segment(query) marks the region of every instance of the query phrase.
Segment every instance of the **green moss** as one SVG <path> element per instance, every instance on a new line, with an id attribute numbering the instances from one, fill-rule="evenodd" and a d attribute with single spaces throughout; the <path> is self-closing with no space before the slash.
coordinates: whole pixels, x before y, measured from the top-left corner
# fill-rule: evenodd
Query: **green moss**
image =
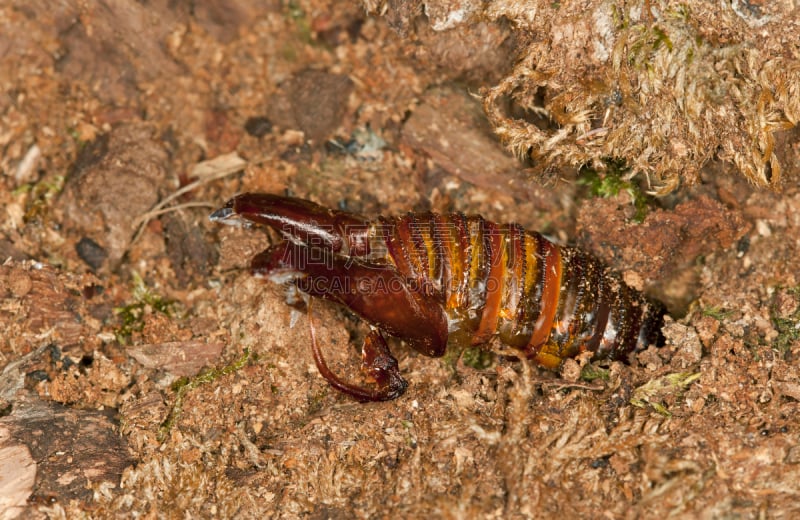
<path id="1" fill-rule="evenodd" d="M 787 317 L 780 316 L 778 306 L 777 297 L 778 291 L 775 292 L 776 296 L 771 303 L 769 307 L 769 311 L 770 317 L 778 333 L 777 337 L 773 342 L 772 347 L 784 353 L 789 351 L 793 343 L 800 340 L 800 286 L 784 290 L 794 299 L 797 304 L 797 308 L 792 314 Z"/>
<path id="2" fill-rule="evenodd" d="M 286 5 L 285 10 L 286 16 L 295 24 L 296 32 L 300 40 L 305 43 L 313 43 L 311 25 L 308 15 L 298 3 L 290 0 Z"/>
<path id="3" fill-rule="evenodd" d="M 456 384 L 461 384 L 462 380 L 458 370 L 458 363 L 460 359 L 463 364 L 473 369 L 480 370 L 484 370 L 492 366 L 495 361 L 495 354 L 479 347 L 468 346 L 463 348 L 459 345 L 453 345 L 451 344 L 440 359 L 449 372 L 452 378 Z"/>
<path id="4" fill-rule="evenodd" d="M 417 439 L 414 432 L 415 426 L 413 422 L 409 420 L 400 420 L 400 424 L 405 430 L 406 435 L 405 436 L 406 445 L 412 448 L 416 448 L 417 444 Z"/>
<path id="5" fill-rule="evenodd" d="M 667 396 L 677 393 L 681 393 L 692 383 L 699 379 L 701 374 L 698 372 L 694 373 L 688 372 L 678 372 L 670 374 L 651 380 L 634 390 L 633 394 L 630 400 L 631 404 L 638 407 L 644 407 L 649 406 L 658 413 L 669 417 L 671 414 L 662 402 Z"/>
<path id="6" fill-rule="evenodd" d="M 617 5 L 613 4 L 611 6 L 611 14 L 612 22 L 617 33 L 628 28 L 630 23 L 629 19 L 626 15 L 624 10 L 620 9 Z"/>
<path id="7" fill-rule="evenodd" d="M 133 284 L 132 294 L 134 301 L 126 306 L 114 308 L 114 312 L 122 322 L 115 332 L 116 340 L 121 344 L 127 343 L 133 333 L 141 331 L 144 326 L 144 317 L 147 311 L 160 313 L 169 316 L 174 316 L 176 301 L 165 299 L 151 291 L 138 273 L 132 272 Z"/>
<path id="8" fill-rule="evenodd" d="M 733 311 L 724 309 L 720 307 L 716 306 L 710 306 L 704 307 L 701 311 L 702 315 L 705 316 L 711 317 L 719 321 L 722 321 L 730 317 L 733 313 Z"/>
<path id="9" fill-rule="evenodd" d="M 462 351 L 461 356 L 462 362 L 469 367 L 480 370 L 485 370 L 493 365 L 495 357 L 493 352 L 477 347 L 467 347 Z"/>
<path id="10" fill-rule="evenodd" d="M 180 416 L 182 409 L 184 398 L 188 392 L 202 385 L 215 381 L 219 378 L 237 371 L 244 367 L 251 358 L 249 349 L 245 349 L 242 355 L 237 359 L 231 363 L 221 368 L 215 368 L 204 371 L 192 378 L 183 377 L 174 382 L 171 389 L 176 393 L 175 401 L 167 417 L 159 429 L 158 436 L 159 442 L 163 442 Z"/>
<path id="11" fill-rule="evenodd" d="M 457 371 L 456 369 L 456 365 L 461 355 L 462 350 L 449 345 L 444 354 L 440 359 L 443 364 L 455 375 Z"/>
<path id="12" fill-rule="evenodd" d="M 593 381 L 599 379 L 606 381 L 610 380 L 609 379 L 609 370 L 605 369 L 594 364 L 590 363 L 585 365 L 582 369 L 581 374 L 581 379 L 588 381 Z"/>
<path id="13" fill-rule="evenodd" d="M 628 46 L 627 59 L 628 65 L 639 70 L 643 69 L 650 70 L 650 65 L 656 54 L 660 52 L 662 48 L 668 53 L 681 52 L 680 48 L 676 50 L 673 39 L 664 27 L 658 25 L 638 23 L 633 24 L 628 20 L 626 26 L 629 26 L 633 37 Z M 670 26 L 669 30 L 676 31 L 675 24 L 682 26 L 687 25 L 690 14 L 688 8 L 680 8 L 665 12 L 666 23 Z M 677 36 L 679 40 L 682 33 L 678 31 Z"/>
<path id="14" fill-rule="evenodd" d="M 61 175 L 55 175 L 44 178 L 36 183 L 25 184 L 14 190 L 13 194 L 18 195 L 24 193 L 29 193 L 28 203 L 24 217 L 24 222 L 39 221 L 43 221 L 46 219 L 51 202 L 63 189 L 65 181 L 65 177 Z"/>
<path id="15" fill-rule="evenodd" d="M 671 52 L 673 48 L 672 42 L 665 32 L 660 27 L 654 26 L 651 30 L 654 36 L 652 47 L 654 51 L 658 50 L 662 45 L 666 46 L 667 50 Z"/>
<path id="16" fill-rule="evenodd" d="M 672 11 L 675 17 L 685 22 L 688 22 L 690 17 L 691 12 L 689 6 L 685 4 L 680 4 Z"/>
<path id="17" fill-rule="evenodd" d="M 285 7 L 285 12 L 288 17 L 293 20 L 304 20 L 307 18 L 305 12 L 301 6 L 297 2 L 290 0 Z"/>
<path id="18" fill-rule="evenodd" d="M 634 217 L 634 221 L 641 223 L 644 219 L 653 199 L 644 192 L 639 185 L 626 178 L 630 170 L 624 160 L 618 159 L 605 159 L 606 168 L 603 172 L 585 166 L 580 169 L 577 181 L 579 185 L 586 186 L 589 197 L 597 197 L 608 198 L 616 196 L 621 192 L 626 192 L 631 196 L 632 202 L 636 210 Z"/>

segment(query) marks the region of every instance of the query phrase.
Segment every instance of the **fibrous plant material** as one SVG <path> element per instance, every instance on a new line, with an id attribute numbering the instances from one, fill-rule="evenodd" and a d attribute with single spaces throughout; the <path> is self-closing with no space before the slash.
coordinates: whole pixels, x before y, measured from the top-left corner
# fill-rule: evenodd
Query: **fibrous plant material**
<path id="1" fill-rule="evenodd" d="M 532 158 L 541 176 L 556 171 L 556 167 L 589 164 L 602 169 L 602 158 L 623 158 L 631 168 L 630 175 L 645 174 L 656 192 L 668 193 L 682 182 L 694 183 L 703 164 L 714 156 L 733 162 L 739 171 L 756 185 L 778 188 L 785 167 L 781 132 L 795 128 L 800 118 L 800 39 L 786 35 L 799 33 L 800 17 L 791 4 L 738 2 L 712 3 L 684 3 L 676 1 L 627 2 L 600 0 L 585 1 L 499 0 L 483 2 L 423 1 L 424 9 L 433 27 L 469 24 L 488 19 L 498 23 L 511 22 L 517 35 L 518 62 L 499 83 L 482 91 L 484 108 L 495 131 L 510 150 L 519 156 Z M 373 5 L 378 12 L 393 8 Z"/>

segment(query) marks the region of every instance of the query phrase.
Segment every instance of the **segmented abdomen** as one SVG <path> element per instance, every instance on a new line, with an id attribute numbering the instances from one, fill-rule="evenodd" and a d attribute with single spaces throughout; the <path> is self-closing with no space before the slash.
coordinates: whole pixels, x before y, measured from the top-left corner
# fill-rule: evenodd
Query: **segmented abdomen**
<path id="1" fill-rule="evenodd" d="M 487 343 L 496 333 L 504 344 L 521 350 L 544 367 L 557 368 L 565 358 L 587 351 L 595 353 L 595 357 L 620 359 L 658 339 L 663 321 L 663 309 L 626 284 L 594 257 L 575 248 L 557 246 L 538 233 L 526 231 L 516 224 L 496 224 L 479 217 L 459 214 L 441 215 L 427 213 L 382 219 L 371 228 L 373 253 L 385 245 L 381 253 L 408 281 L 439 300 L 445 307 L 449 320 L 449 342 L 462 345 Z"/>

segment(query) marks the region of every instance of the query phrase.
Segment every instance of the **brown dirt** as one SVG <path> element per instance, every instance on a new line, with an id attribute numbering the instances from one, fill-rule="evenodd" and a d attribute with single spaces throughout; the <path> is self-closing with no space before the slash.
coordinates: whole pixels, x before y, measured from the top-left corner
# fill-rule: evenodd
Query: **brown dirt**
<path id="1" fill-rule="evenodd" d="M 637 224 L 629 196 L 588 200 L 572 181 L 535 185 L 494 139 L 472 94 L 506 73 L 513 38 L 505 26 L 479 22 L 469 33 L 406 29 L 421 11 L 389 12 L 386 19 L 367 17 L 360 6 L 315 0 L 296 2 L 204 2 L 192 9 L 167 1 L 104 0 L 89 6 L 82 2 L 12 2 L 0 8 L 0 255 L 0 509 L 29 517 L 182 517 L 371 518 L 380 516 L 466 518 L 794 517 L 800 512 L 800 277 L 800 186 L 786 182 L 781 193 L 754 190 L 722 163 L 710 162 L 700 173 L 701 182 L 663 199 Z M 616 362 L 593 367 L 603 377 L 587 383 L 576 361 L 556 375 L 499 356 L 486 368 L 473 368 L 459 352 L 432 360 L 391 341 L 410 390 L 394 402 L 361 405 L 332 390 L 316 371 L 309 347 L 309 315 L 288 305 L 283 291 L 247 274 L 248 260 L 270 242 L 263 230 L 219 227 L 206 219 L 211 210 L 241 191 L 285 192 L 370 215 L 426 210 L 478 212 L 495 221 L 513 221 L 590 250 L 624 274 L 626 280 L 670 304 L 665 348 L 642 351 L 627 364 Z M 317 336 L 337 374 L 356 374 L 362 326 L 345 310 L 317 301 L 310 310 Z M 781 152 L 798 155 L 797 133 L 786 133 Z M 575 172 L 554 170 L 553 177 L 572 178 Z"/>

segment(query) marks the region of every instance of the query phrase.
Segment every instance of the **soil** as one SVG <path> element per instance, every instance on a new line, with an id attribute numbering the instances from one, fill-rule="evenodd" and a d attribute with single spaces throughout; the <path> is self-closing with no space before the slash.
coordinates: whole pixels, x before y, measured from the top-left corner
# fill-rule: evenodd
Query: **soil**
<path id="1" fill-rule="evenodd" d="M 361 6 L 317 0 L 179 3 L 163 1 L 12 2 L 0 6 L 0 338 L 0 517 L 76 517 L 483 518 L 793 517 L 800 513 L 800 217 L 800 185 L 789 175 L 776 192 L 752 188 L 728 162 L 709 161 L 696 184 L 649 202 L 642 221 L 627 190 L 606 198 L 590 197 L 572 169 L 558 169 L 543 186 L 497 142 L 473 93 L 497 81 L 513 62 L 513 39 L 507 27 L 480 22 L 462 35 L 421 27 L 414 37 L 396 18 L 367 16 Z M 361 404 L 332 389 L 316 370 L 310 348 L 310 326 L 336 374 L 358 381 L 359 349 L 367 328 L 348 310 L 318 300 L 305 310 L 289 304 L 284 289 L 249 275 L 249 260 L 277 237 L 264 230 L 220 226 L 208 220 L 209 213 L 245 190 L 286 194 L 370 216 L 426 211 L 479 213 L 495 222 L 512 222 L 590 251 L 622 274 L 628 284 L 667 304 L 666 345 L 633 354 L 629 363 L 570 361 L 556 374 L 505 356 L 478 355 L 468 350 L 430 359 L 390 339 L 409 389 L 392 402 Z M 780 148 L 787 157 L 800 157 L 798 133 L 787 132 Z"/>

